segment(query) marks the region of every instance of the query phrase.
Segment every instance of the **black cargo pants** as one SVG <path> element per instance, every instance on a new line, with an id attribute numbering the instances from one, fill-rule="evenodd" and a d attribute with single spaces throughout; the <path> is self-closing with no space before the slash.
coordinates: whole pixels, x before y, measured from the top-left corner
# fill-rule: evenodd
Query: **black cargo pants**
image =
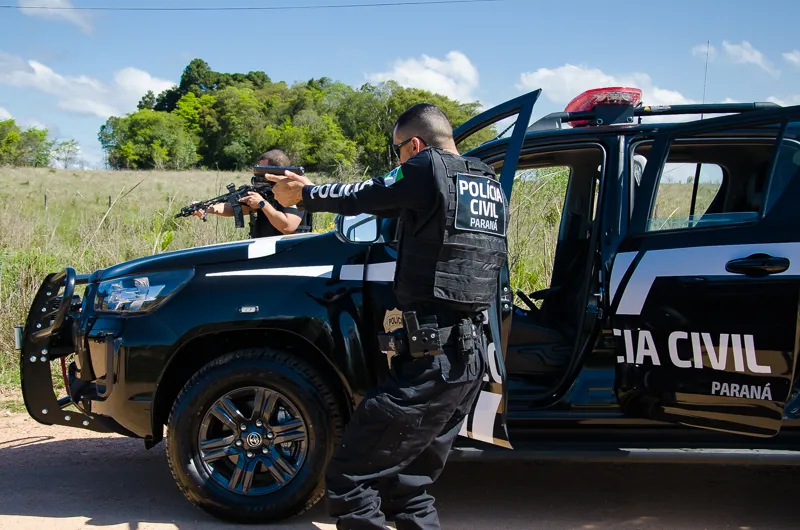
<path id="1" fill-rule="evenodd" d="M 446 347 L 443 354 L 415 359 L 405 355 L 392 357 L 392 369 L 384 382 L 368 392 L 357 408 L 331 460 L 326 475 L 328 513 L 337 520 L 337 529 L 372 529 L 385 528 L 387 516 L 394 519 L 396 529 L 439 529 L 440 525 L 433 498 L 426 490 L 441 474 L 453 443 L 480 390 L 486 367 L 486 337 L 480 332 L 472 356 L 462 356 L 452 347 Z"/>

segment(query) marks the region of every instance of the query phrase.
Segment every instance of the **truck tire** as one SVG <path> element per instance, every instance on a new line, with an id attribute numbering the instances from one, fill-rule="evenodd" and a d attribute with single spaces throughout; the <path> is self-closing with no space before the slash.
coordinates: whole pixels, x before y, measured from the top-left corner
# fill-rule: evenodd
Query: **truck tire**
<path id="1" fill-rule="evenodd" d="M 234 351 L 212 361 L 199 370 L 185 385 L 174 402 L 168 422 L 166 451 L 169 467 L 178 486 L 190 502 L 219 519 L 240 523 L 263 523 L 277 521 L 300 514 L 312 507 L 324 495 L 324 471 L 343 426 L 336 399 L 316 370 L 300 359 L 278 350 L 261 348 Z"/>

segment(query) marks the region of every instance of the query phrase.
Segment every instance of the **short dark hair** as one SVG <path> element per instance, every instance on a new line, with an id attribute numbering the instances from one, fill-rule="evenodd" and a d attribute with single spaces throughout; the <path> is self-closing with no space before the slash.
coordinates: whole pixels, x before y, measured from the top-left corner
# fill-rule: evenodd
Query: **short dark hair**
<path id="1" fill-rule="evenodd" d="M 267 160 L 267 165 L 278 166 L 291 166 L 290 160 L 288 156 L 285 152 L 279 149 L 272 149 L 259 156 L 258 161 Z"/>
<path id="2" fill-rule="evenodd" d="M 445 113 L 438 106 L 428 103 L 420 103 L 412 106 L 400 115 L 395 123 L 395 128 L 399 136 L 407 137 L 420 136 L 428 145 L 443 148 L 453 140 L 451 123 Z"/>

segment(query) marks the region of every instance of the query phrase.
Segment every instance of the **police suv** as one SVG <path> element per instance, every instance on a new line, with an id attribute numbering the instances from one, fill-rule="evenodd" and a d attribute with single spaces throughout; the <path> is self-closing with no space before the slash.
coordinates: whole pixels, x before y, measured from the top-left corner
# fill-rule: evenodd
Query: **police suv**
<path id="1" fill-rule="evenodd" d="M 453 458 L 567 458 L 748 462 L 754 457 L 793 462 L 800 443 L 800 403 L 796 381 L 800 280 L 800 108 L 760 103 L 653 107 L 641 104 L 638 89 L 615 87 L 583 92 L 565 110 L 529 123 L 541 89 L 507 101 L 455 129 L 457 144 L 487 126 L 514 121 L 509 132 L 464 153 L 492 165 L 510 202 L 532 169 L 567 168 L 568 180 L 560 214 L 549 288 L 536 292 L 513 292 L 510 268 L 504 268 L 489 315 L 490 364 L 482 390 L 453 450 Z M 324 469 L 336 442 L 363 393 L 385 376 L 389 365 L 376 336 L 402 324 L 392 286 L 396 260 L 396 219 L 338 216 L 335 231 L 232 242 L 145 257 L 83 275 L 70 268 L 47 275 L 34 299 L 26 323 L 18 328 L 22 389 L 28 413 L 39 422 L 140 437 L 149 449 L 166 437 L 167 460 L 178 485 L 191 502 L 219 518 L 238 521 L 276 521 L 304 511 L 322 497 Z M 701 120 L 665 124 L 661 116 L 705 114 Z M 51 362 L 60 363 L 63 383 L 51 379 Z M 204 302 L 213 291 L 224 293 L 212 307 Z M 400 432 L 386 432 L 387 439 L 401 441 Z M 494 211 L 480 213 L 490 223 Z"/>

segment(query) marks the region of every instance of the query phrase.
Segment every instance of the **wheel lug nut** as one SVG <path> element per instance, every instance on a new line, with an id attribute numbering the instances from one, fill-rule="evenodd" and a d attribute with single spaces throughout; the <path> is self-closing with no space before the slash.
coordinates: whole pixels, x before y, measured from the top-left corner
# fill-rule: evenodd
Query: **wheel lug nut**
<path id="1" fill-rule="evenodd" d="M 268 434 L 267 432 L 267 438 L 269 439 L 273 439 L 275 436 L 273 432 L 269 432 Z"/>
<path id="2" fill-rule="evenodd" d="M 243 424 L 239 426 L 241 431 L 246 431 L 247 429 L 247 425 Z"/>
<path id="3" fill-rule="evenodd" d="M 265 447 L 262 448 L 262 453 L 265 454 L 267 454 L 269 451 L 269 449 Z"/>
<path id="4" fill-rule="evenodd" d="M 252 458 L 254 455 L 254 453 L 249 451 L 247 453 L 247 457 L 250 458 Z"/>
<path id="5" fill-rule="evenodd" d="M 257 420 L 259 421 L 256 421 L 256 426 L 258 427 L 262 427 L 263 425 L 262 421 L 261 420 Z"/>
<path id="6" fill-rule="evenodd" d="M 241 447 L 243 444 L 242 440 L 236 440 L 235 444 L 237 447 Z"/>

